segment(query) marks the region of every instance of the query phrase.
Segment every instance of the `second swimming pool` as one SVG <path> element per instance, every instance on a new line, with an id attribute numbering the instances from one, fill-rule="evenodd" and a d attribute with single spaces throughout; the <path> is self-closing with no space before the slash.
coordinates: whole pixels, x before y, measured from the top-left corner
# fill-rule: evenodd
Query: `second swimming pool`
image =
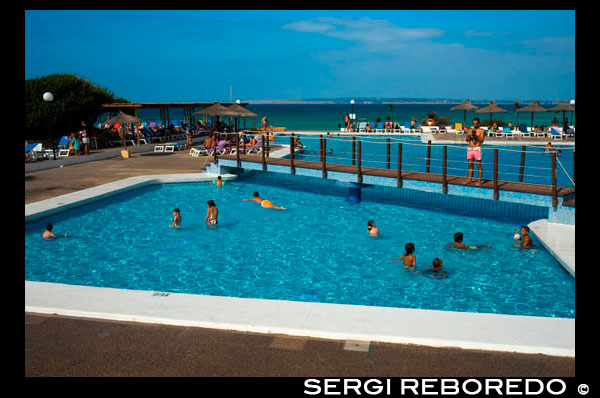
<path id="1" fill-rule="evenodd" d="M 521 224 L 411 208 L 365 200 L 357 205 L 350 205 L 341 197 L 263 185 L 242 180 L 227 182 L 222 189 L 210 183 L 163 184 L 143 187 L 25 224 L 25 280 L 130 289 L 224 296 L 488 313 L 574 318 L 575 281 L 533 237 L 535 249 L 522 251 L 513 247 L 512 233 Z M 449 275 L 447 279 L 434 279 L 419 273 L 407 272 L 400 263 L 390 263 L 401 255 L 407 242 L 416 244 L 417 271 L 437 257 L 442 258 Z M 474 252 L 444 249 L 457 231 L 463 232 L 466 244 L 490 244 L 490 249 Z M 209 198 L 214 200 L 219 210 L 219 226 L 210 230 L 203 223 Z M 255 192 L 288 210 L 265 209 L 252 202 L 243 202 Z M 47 242 L 40 237 L 47 222 L 53 223 L 56 234 L 69 232 L 69 237 Z M 181 209 L 182 228 L 169 228 L 172 209 Z M 366 235 L 367 223 L 372 218 L 382 233 L 375 238 Z"/>

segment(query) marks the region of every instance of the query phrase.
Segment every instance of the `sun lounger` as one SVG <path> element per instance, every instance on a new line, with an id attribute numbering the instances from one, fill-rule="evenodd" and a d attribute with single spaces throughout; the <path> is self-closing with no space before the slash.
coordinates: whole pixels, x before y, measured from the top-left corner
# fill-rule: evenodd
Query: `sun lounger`
<path id="1" fill-rule="evenodd" d="M 502 133 L 503 133 L 505 137 L 509 138 L 513 138 L 514 137 L 514 133 L 511 131 L 509 127 L 505 126 L 502 129 Z"/>
<path id="2" fill-rule="evenodd" d="M 518 128 L 518 135 L 519 133 L 521 137 L 531 137 L 531 132 L 528 131 L 526 124 L 521 124 Z M 545 136 L 545 134 L 543 133 L 534 133 L 536 137 L 537 136 Z"/>
<path id="3" fill-rule="evenodd" d="M 458 135 L 460 135 L 464 133 L 464 131 L 463 127 L 461 123 L 455 123 L 455 133 Z"/>
<path id="4" fill-rule="evenodd" d="M 447 133 L 446 126 L 444 125 L 440 125 L 439 128 L 439 134 L 445 134 Z"/>
<path id="5" fill-rule="evenodd" d="M 68 157 L 69 155 L 69 147 L 68 149 L 69 143 L 69 136 L 62 136 L 59 141 L 58 146 L 59 151 L 58 152 L 57 156 L 60 157 Z"/>
<path id="6" fill-rule="evenodd" d="M 365 132 L 366 130 L 366 128 L 367 122 L 360 122 L 359 125 L 359 130 L 357 131 L 361 132 Z"/>
<path id="7" fill-rule="evenodd" d="M 567 137 L 567 134 L 564 134 L 554 127 L 551 127 L 550 129 L 550 133 L 549 137 L 552 139 L 562 139 Z"/>
<path id="8" fill-rule="evenodd" d="M 381 132 L 385 132 L 384 123 L 382 122 L 378 122 L 375 127 L 374 131 L 378 133 Z"/>

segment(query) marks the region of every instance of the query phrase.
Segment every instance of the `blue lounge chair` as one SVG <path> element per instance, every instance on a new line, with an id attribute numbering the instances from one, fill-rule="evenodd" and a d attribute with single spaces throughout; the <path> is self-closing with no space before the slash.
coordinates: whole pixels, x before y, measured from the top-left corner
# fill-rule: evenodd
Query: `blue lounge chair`
<path id="1" fill-rule="evenodd" d="M 511 131 L 509 127 L 505 126 L 502 129 L 502 133 L 508 138 L 512 138 L 514 137 L 514 133 Z"/>
<path id="2" fill-rule="evenodd" d="M 553 127 L 550 128 L 550 133 L 549 137 L 552 139 L 562 139 L 567 137 L 567 134 L 564 134 L 560 132 L 557 128 Z"/>
<path id="3" fill-rule="evenodd" d="M 378 122 L 376 125 L 375 132 L 385 132 L 384 123 L 385 122 Z"/>
<path id="4" fill-rule="evenodd" d="M 521 124 L 518 129 L 521 136 L 522 137 L 531 137 L 531 132 L 528 131 L 526 124 Z M 545 136 L 545 133 L 535 133 L 534 131 L 535 136 Z"/>
<path id="5" fill-rule="evenodd" d="M 58 146 L 59 151 L 58 152 L 57 156 L 60 157 L 68 157 L 69 155 L 69 136 L 62 136 L 59 141 Z"/>

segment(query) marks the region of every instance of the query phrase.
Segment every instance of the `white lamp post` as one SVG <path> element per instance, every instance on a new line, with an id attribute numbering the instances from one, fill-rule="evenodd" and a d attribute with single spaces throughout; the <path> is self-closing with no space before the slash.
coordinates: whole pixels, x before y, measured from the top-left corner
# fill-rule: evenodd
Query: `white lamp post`
<path id="1" fill-rule="evenodd" d="M 42 97 L 44 101 L 49 103 L 53 101 L 54 97 L 52 93 L 50 92 L 45 92 Z M 53 159 L 56 159 L 55 146 L 54 135 L 52 131 L 51 131 L 50 135 L 51 135 L 52 148 L 53 152 Z"/>
<path id="2" fill-rule="evenodd" d="M 575 106 L 575 101 L 573 98 L 570 102 L 570 105 Z M 573 111 L 571 111 L 571 124 L 573 124 Z"/>

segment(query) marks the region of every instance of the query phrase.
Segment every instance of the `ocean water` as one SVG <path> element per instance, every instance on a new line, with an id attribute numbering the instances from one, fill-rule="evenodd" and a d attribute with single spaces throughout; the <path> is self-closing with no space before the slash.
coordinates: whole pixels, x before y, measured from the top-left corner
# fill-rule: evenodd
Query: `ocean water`
<path id="1" fill-rule="evenodd" d="M 384 123 L 389 115 L 390 120 L 398 122 L 402 125 L 413 117 L 420 121 L 426 118 L 429 112 L 437 112 L 437 117 L 444 116 L 450 117 L 450 123 L 463 123 L 464 111 L 451 111 L 450 109 L 458 104 L 393 104 L 391 111 L 388 104 L 354 104 L 353 108 L 350 104 L 250 104 L 245 107 L 257 114 L 254 122 L 255 127 L 260 127 L 261 118 L 266 115 L 269 123 L 276 127 L 285 127 L 289 130 L 339 131 L 339 127 L 344 125 L 343 119 L 344 115 L 353 111 L 357 118 L 365 118 L 369 121 L 375 121 L 379 117 Z M 562 112 L 534 113 L 533 125 L 549 125 L 555 116 L 560 123 L 562 119 Z M 506 109 L 507 113 L 494 113 L 493 118 L 516 124 L 517 116 L 513 104 L 499 104 L 500 108 Z M 137 112 L 140 118 L 150 120 L 158 120 L 160 115 L 158 109 L 142 109 Z M 473 117 L 477 117 L 481 120 L 489 119 L 489 113 L 482 113 L 478 114 L 473 111 L 468 111 L 466 115 L 467 124 L 470 124 Z M 169 112 L 171 120 L 183 119 L 183 109 L 172 108 Z M 531 113 L 518 113 L 519 122 L 531 126 Z M 252 127 L 252 119 L 246 119 L 246 128 Z M 571 113 L 567 112 L 566 117 L 571 121 Z M 240 126 L 244 126 L 243 118 L 240 122 Z"/>
<path id="2" fill-rule="evenodd" d="M 352 206 L 341 196 L 262 185 L 249 178 L 241 181 L 228 181 L 221 189 L 210 183 L 184 183 L 147 186 L 33 221 L 25 223 L 25 280 L 105 287 L 209 295 L 457 311 L 573 318 L 575 314 L 575 281 L 533 236 L 534 249 L 523 251 L 513 247 L 513 232 L 521 224 L 411 208 L 367 200 Z M 409 242 L 415 243 L 417 272 L 408 272 L 400 262 L 391 263 L 404 253 L 404 245 Z M 486 249 L 471 252 L 445 248 L 457 231 L 463 231 L 467 245 L 488 244 Z M 421 272 L 435 258 L 441 258 L 449 276 L 445 279 L 433 278 Z M 219 225 L 208 229 L 204 221 L 208 199 L 214 200 L 219 210 Z M 253 202 L 243 202 L 255 191 L 286 210 L 265 209 Z M 57 235 L 68 231 L 70 236 L 50 241 L 42 240 L 41 235 L 47 222 L 52 222 Z M 168 228 L 174 207 L 181 209 L 182 225 L 179 229 Z M 366 232 L 369 219 L 375 220 L 381 236 L 371 238 Z"/>

